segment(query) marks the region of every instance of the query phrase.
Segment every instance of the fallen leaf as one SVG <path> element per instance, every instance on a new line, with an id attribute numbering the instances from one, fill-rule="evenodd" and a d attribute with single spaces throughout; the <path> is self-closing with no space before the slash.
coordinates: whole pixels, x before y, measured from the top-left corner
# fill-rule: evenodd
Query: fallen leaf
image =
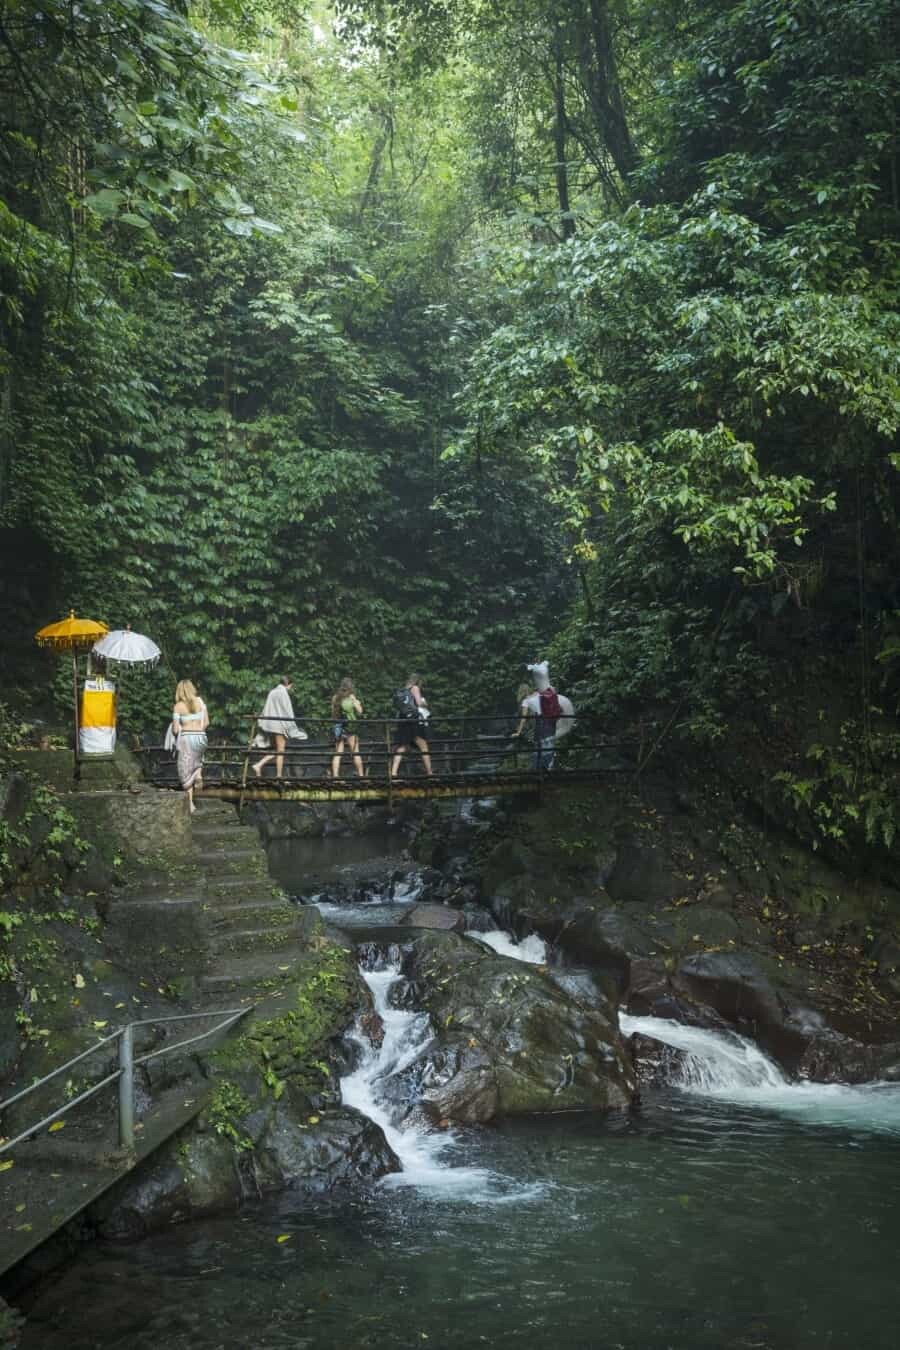
<path id="1" fill-rule="evenodd" d="M 11 1160 L 7 1160 L 0 1163 L 0 1172 L 6 1171 L 13 1167 L 15 1161 Z"/>
<path id="2" fill-rule="evenodd" d="M 292 1234 L 280 1234 L 276 1239 L 278 1244 L 283 1244 L 291 1240 Z"/>
<path id="3" fill-rule="evenodd" d="M 80 973 L 76 973 L 74 976 L 74 986 L 79 989 L 85 988 L 85 981 L 84 976 Z"/>
<path id="4" fill-rule="evenodd" d="M 114 1005 L 116 1010 L 124 1008 L 127 1005 L 123 1002 L 119 1002 Z"/>
<path id="5" fill-rule="evenodd" d="M 98 1030 L 105 1028 L 108 1024 L 108 1020 L 94 1020 L 93 1023 L 93 1027 Z"/>
<path id="6" fill-rule="evenodd" d="M 23 1203 L 16 1206 L 16 1213 L 21 1213 L 26 1209 L 26 1205 Z"/>
<path id="7" fill-rule="evenodd" d="M 313 1125 L 319 1123 L 320 1117 L 316 1115 L 312 1115 L 308 1117 L 308 1124 Z"/>
<path id="8" fill-rule="evenodd" d="M 48 1132 L 57 1132 L 65 1127 L 66 1122 L 63 1120 L 57 1120 L 49 1126 Z"/>

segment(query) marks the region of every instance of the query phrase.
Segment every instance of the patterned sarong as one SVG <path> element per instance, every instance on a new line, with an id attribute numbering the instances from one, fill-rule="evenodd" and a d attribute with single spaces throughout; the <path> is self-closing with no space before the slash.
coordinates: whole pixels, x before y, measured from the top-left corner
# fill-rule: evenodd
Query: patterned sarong
<path id="1" fill-rule="evenodd" d="M 202 772 L 203 755 L 207 745 L 207 735 L 202 732 L 181 731 L 177 739 L 177 769 L 181 786 L 186 790 L 194 785 Z"/>

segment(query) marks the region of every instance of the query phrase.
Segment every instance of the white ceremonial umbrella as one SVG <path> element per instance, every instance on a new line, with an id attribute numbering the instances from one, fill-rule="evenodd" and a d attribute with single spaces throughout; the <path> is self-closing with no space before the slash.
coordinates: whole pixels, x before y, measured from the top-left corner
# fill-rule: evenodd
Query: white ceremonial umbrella
<path id="1" fill-rule="evenodd" d="M 93 645 L 92 652 L 104 658 L 105 661 L 151 669 L 157 665 L 161 655 L 159 647 L 149 638 L 133 631 L 128 627 L 123 630 L 113 630 Z"/>

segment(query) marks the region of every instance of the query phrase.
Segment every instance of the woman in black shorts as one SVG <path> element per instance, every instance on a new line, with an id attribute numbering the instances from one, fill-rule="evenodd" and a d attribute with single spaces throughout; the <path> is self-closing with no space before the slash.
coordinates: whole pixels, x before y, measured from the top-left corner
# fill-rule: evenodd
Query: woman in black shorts
<path id="1" fill-rule="evenodd" d="M 427 705 L 420 687 L 420 676 L 411 673 L 396 699 L 400 714 L 394 732 L 394 754 L 390 770 L 391 778 L 397 778 L 402 757 L 410 746 L 414 745 L 420 750 L 426 775 L 431 776 L 432 770 L 428 743 L 423 734 L 428 715 Z"/>

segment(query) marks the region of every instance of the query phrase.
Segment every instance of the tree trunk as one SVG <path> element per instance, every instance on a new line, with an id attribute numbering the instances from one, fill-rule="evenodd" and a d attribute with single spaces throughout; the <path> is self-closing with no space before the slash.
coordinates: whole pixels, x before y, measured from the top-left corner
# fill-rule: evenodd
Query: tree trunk
<path id="1" fill-rule="evenodd" d="M 567 127 L 563 75 L 562 42 L 560 27 L 557 23 L 555 36 L 554 98 L 555 104 L 554 127 L 555 170 L 556 185 L 563 235 L 566 240 L 574 236 L 575 224 L 571 214 L 569 191 L 567 155 Z"/>
<path id="2" fill-rule="evenodd" d="M 622 179 L 627 180 L 638 164 L 638 156 L 627 123 L 610 23 L 608 0 L 589 0 L 589 13 L 585 16 L 587 26 L 580 43 L 580 75 L 599 135 Z"/>

